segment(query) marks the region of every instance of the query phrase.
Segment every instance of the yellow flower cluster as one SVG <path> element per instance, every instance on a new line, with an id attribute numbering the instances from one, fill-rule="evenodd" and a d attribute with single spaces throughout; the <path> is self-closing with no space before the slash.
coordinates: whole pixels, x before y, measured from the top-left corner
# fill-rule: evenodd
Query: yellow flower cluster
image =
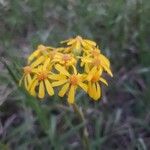
<path id="1" fill-rule="evenodd" d="M 101 97 L 101 85 L 100 87 L 101 82 L 108 85 L 106 80 L 102 76 L 102 72 L 107 72 L 111 77 L 113 76 L 110 67 L 110 63 L 108 59 L 103 55 L 95 42 L 87 39 L 83 39 L 82 37 L 78 36 L 60 43 L 65 44 L 65 47 L 60 47 L 56 48 L 52 47 L 48 47 L 43 45 L 39 45 L 35 51 L 28 57 L 28 65 L 23 68 L 24 73 L 20 81 L 20 85 L 23 84 L 26 89 L 31 95 L 36 96 L 40 98 L 44 98 L 47 92 L 50 96 L 54 95 L 54 87 L 60 87 L 60 91 L 58 93 L 59 96 L 62 97 L 67 94 L 67 99 L 69 104 L 74 103 L 76 90 L 79 88 L 83 89 L 92 99 L 97 100 Z"/>

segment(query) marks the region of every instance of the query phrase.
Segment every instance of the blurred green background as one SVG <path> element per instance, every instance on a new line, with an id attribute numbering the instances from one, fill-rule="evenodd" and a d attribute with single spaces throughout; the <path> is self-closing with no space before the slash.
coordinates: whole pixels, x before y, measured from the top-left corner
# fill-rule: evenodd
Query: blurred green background
<path id="1" fill-rule="evenodd" d="M 76 123 L 76 116 L 72 111 L 72 109 L 65 104 L 65 97 L 63 102 L 57 96 L 49 98 L 44 101 L 39 101 L 30 96 L 21 89 L 20 90 L 14 80 L 20 78 L 20 68 L 25 65 L 27 56 L 35 49 L 38 44 L 43 44 L 47 45 L 58 46 L 60 41 L 78 35 L 94 40 L 100 45 L 102 52 L 111 60 L 111 64 L 114 76 L 112 79 L 108 78 L 109 84 L 109 88 L 103 87 L 103 95 L 100 102 L 91 101 L 89 97 L 81 93 L 77 96 L 77 103 L 84 109 L 90 141 L 90 150 L 150 150 L 150 52 L 149 48 L 150 44 L 150 1 L 148 0 L 63 0 L 0 0 L 0 95 L 0 150 L 58 150 L 68 150 L 83 149 L 81 141 L 78 132 L 84 125 Z M 1 63 L 5 61 L 8 64 Z"/>

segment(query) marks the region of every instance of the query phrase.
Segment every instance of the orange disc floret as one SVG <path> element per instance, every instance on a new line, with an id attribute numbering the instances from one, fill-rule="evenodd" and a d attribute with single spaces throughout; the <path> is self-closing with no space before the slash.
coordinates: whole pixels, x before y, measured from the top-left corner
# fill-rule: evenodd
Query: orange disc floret
<path id="1" fill-rule="evenodd" d="M 39 81 L 45 80 L 48 76 L 48 72 L 47 71 L 43 71 L 43 72 L 38 73 L 37 77 Z"/>
<path id="2" fill-rule="evenodd" d="M 100 50 L 96 48 L 91 51 L 92 56 L 96 57 L 97 56 L 100 54 Z"/>
<path id="3" fill-rule="evenodd" d="M 99 76 L 97 75 L 93 75 L 92 80 L 91 78 L 91 82 L 93 82 L 94 83 L 99 81 Z"/>
<path id="4" fill-rule="evenodd" d="M 71 56 L 68 54 L 64 54 L 62 58 L 62 60 L 66 62 L 70 60 L 71 60 Z"/>
<path id="5" fill-rule="evenodd" d="M 95 58 L 92 63 L 94 67 L 95 66 L 98 67 L 101 63 L 99 58 Z"/>
<path id="6" fill-rule="evenodd" d="M 32 72 L 32 68 L 29 66 L 25 66 L 23 69 L 24 73 L 26 74 L 30 74 Z"/>
<path id="7" fill-rule="evenodd" d="M 78 76 L 76 75 L 71 75 L 69 79 L 70 80 L 70 84 L 73 85 L 77 85 L 78 83 Z"/>

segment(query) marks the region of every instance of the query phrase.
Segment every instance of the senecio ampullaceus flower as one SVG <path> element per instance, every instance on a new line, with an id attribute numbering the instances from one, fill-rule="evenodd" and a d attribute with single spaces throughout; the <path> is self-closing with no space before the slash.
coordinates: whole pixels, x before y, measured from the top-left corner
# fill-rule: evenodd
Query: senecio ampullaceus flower
<path id="1" fill-rule="evenodd" d="M 107 81 L 102 77 L 104 71 L 105 72 L 112 77 L 113 75 L 110 68 L 110 61 L 103 55 L 95 42 L 87 39 L 83 39 L 83 38 L 79 36 L 67 40 L 60 43 L 66 46 L 60 47 L 55 48 L 50 46 L 39 45 L 35 51 L 28 57 L 27 64 L 23 69 L 23 75 L 21 79 L 19 84 L 24 86 L 27 91 L 32 95 L 38 97 L 42 99 L 48 94 L 49 96 L 56 95 L 55 88 L 58 88 L 58 95 L 61 97 L 67 96 L 67 100 L 69 104 L 73 104 L 75 102 L 75 98 L 76 92 L 82 90 L 89 95 L 92 99 L 96 101 L 100 99 L 102 94 L 101 91 L 101 84 L 108 85 Z"/>

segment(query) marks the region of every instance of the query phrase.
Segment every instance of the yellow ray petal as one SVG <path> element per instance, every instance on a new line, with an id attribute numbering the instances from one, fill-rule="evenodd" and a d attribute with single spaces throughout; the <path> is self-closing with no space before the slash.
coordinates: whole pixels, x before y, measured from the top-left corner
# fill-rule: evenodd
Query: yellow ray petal
<path id="1" fill-rule="evenodd" d="M 61 73 L 67 76 L 70 76 L 69 72 L 63 67 L 60 65 L 58 64 L 55 66 L 56 70 L 57 70 Z"/>
<path id="2" fill-rule="evenodd" d="M 104 83 L 104 84 L 108 86 L 108 84 L 106 80 L 103 78 L 101 76 L 99 80 Z"/>
<path id="3" fill-rule="evenodd" d="M 106 58 L 103 54 L 99 54 L 100 59 L 102 63 L 103 64 L 104 64 L 108 67 L 110 67 L 110 60 L 109 62 L 108 58 Z"/>
<path id="4" fill-rule="evenodd" d="M 79 82 L 79 85 L 86 93 L 88 88 L 87 85 L 85 83 Z"/>
<path id="5" fill-rule="evenodd" d="M 111 68 L 109 68 L 105 66 L 104 65 L 104 69 L 112 78 L 113 76 L 113 75 L 110 69 Z"/>
<path id="6" fill-rule="evenodd" d="M 89 73 L 88 72 L 87 80 L 90 81 L 95 73 L 97 69 L 95 68 L 97 67 L 93 67 Z"/>
<path id="7" fill-rule="evenodd" d="M 27 78 L 28 84 L 30 84 L 32 80 L 31 77 L 31 75 L 29 74 L 27 74 Z"/>
<path id="8" fill-rule="evenodd" d="M 50 96 L 54 95 L 54 91 L 50 82 L 48 82 L 50 81 L 46 79 L 44 80 L 46 88 L 46 89 L 48 93 Z"/>
<path id="9" fill-rule="evenodd" d="M 30 90 L 32 86 L 32 84 L 38 79 L 34 76 L 30 84 L 29 85 L 28 89 Z"/>
<path id="10" fill-rule="evenodd" d="M 50 62 L 50 58 L 47 58 L 45 62 L 44 61 L 43 70 L 46 70 Z"/>
<path id="11" fill-rule="evenodd" d="M 52 83 L 52 87 L 59 86 L 67 82 L 67 79 L 62 80 L 56 81 Z"/>
<path id="12" fill-rule="evenodd" d="M 42 63 L 44 61 L 45 57 L 43 56 L 41 56 L 35 60 L 31 65 L 31 67 L 35 67 Z"/>
<path id="13" fill-rule="evenodd" d="M 59 80 L 66 79 L 66 76 L 62 74 L 52 74 L 47 77 L 53 80 Z"/>
<path id="14" fill-rule="evenodd" d="M 77 74 L 77 68 L 76 70 L 75 66 L 72 65 L 74 74 Z"/>
<path id="15" fill-rule="evenodd" d="M 82 45 L 85 49 L 92 50 L 92 45 L 91 45 L 84 41 L 80 42 L 82 43 Z"/>
<path id="16" fill-rule="evenodd" d="M 45 90 L 43 81 L 41 81 L 39 85 L 39 90 L 38 97 L 40 98 L 44 98 L 45 94 Z"/>
<path id="17" fill-rule="evenodd" d="M 97 82 L 96 84 L 97 88 L 97 92 L 96 90 L 97 95 L 96 99 L 98 100 L 100 98 L 101 94 L 101 89 L 99 83 Z"/>
<path id="18" fill-rule="evenodd" d="M 68 95 L 68 102 L 69 104 L 73 104 L 75 99 L 75 86 L 72 85 L 70 88 Z"/>
<path id="19" fill-rule="evenodd" d="M 73 39 L 67 39 L 69 40 L 65 40 L 60 42 L 61 44 L 69 42 L 69 41 Z"/>
<path id="20" fill-rule="evenodd" d="M 85 64 L 85 65 L 84 69 L 86 73 L 88 73 L 90 69 L 88 64 Z"/>
<path id="21" fill-rule="evenodd" d="M 30 63 L 33 59 L 39 55 L 40 51 L 38 50 L 34 51 L 28 58 L 28 63 Z"/>
<path id="22" fill-rule="evenodd" d="M 74 39 L 70 39 L 67 43 L 67 45 L 71 45 L 75 43 L 77 41 Z"/>
<path id="23" fill-rule="evenodd" d="M 38 84 L 38 80 L 34 80 L 32 84 L 31 82 L 32 85 L 29 90 L 29 91 L 32 96 L 36 96 L 35 88 Z"/>
<path id="24" fill-rule="evenodd" d="M 77 41 L 74 45 L 74 47 L 76 50 L 80 50 L 81 48 L 81 43 Z"/>
<path id="25" fill-rule="evenodd" d="M 92 89 L 93 93 L 92 97 L 94 100 L 98 100 L 98 95 L 96 87 L 96 84 L 94 82 L 92 85 Z"/>
<path id="26" fill-rule="evenodd" d="M 94 95 L 95 91 L 94 93 L 95 89 L 93 87 L 93 83 L 89 82 L 89 95 L 92 99 L 94 96 Z"/>
<path id="27" fill-rule="evenodd" d="M 92 96 L 93 91 L 92 93 L 92 91 L 91 82 L 88 82 L 88 93 L 91 98 Z"/>
<path id="28" fill-rule="evenodd" d="M 96 46 L 96 43 L 93 41 L 86 39 L 83 40 L 89 44 L 89 45 Z"/>
<path id="29" fill-rule="evenodd" d="M 66 83 L 61 89 L 58 94 L 60 97 L 63 97 L 67 91 L 69 87 L 69 83 Z"/>

